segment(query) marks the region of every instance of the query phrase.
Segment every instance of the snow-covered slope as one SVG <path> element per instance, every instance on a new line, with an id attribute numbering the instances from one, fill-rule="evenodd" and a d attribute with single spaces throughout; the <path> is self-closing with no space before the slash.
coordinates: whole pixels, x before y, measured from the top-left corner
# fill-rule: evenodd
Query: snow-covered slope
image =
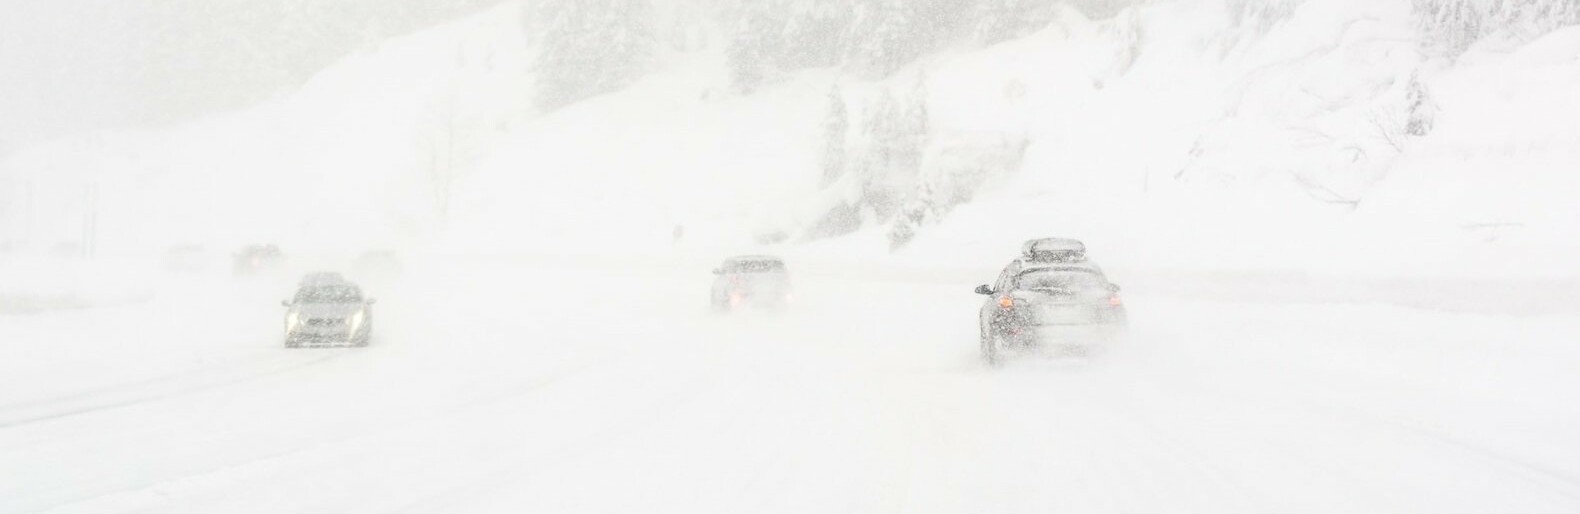
<path id="1" fill-rule="evenodd" d="M 992 45 L 949 44 L 881 80 L 834 68 L 788 72 L 748 95 L 735 93 L 715 26 L 676 17 L 677 0 L 657 3 L 689 41 L 629 86 L 546 113 L 534 103 L 536 41 L 517 3 L 367 50 L 267 105 L 170 130 L 87 136 L 33 148 L 0 165 L 0 236 L 41 249 L 93 232 L 87 215 L 97 210 L 99 259 L 39 259 L 0 252 L 0 512 L 653 512 L 1580 512 L 1578 309 L 1574 247 L 1580 31 L 1484 38 L 1454 60 L 1424 52 L 1405 2 L 1163 0 L 1096 21 L 1065 8 L 1047 29 Z M 1123 289 L 1131 325 L 1125 340 L 1088 360 L 1021 361 L 993 371 L 978 363 L 980 296 L 970 294 L 1026 237 L 1050 234 L 1084 237 Z M 375 341 L 366 349 L 284 350 L 279 305 L 295 276 L 231 277 L 219 263 L 234 244 L 277 241 L 297 265 L 331 263 L 369 247 L 411 245 L 400 276 L 363 284 L 378 301 Z M 826 177 L 827 112 L 848 103 L 852 155 L 888 148 L 873 123 L 925 111 L 926 147 L 913 169 L 872 179 L 919 215 L 907 244 L 893 245 L 898 225 L 869 202 L 866 161 Z M 778 239 L 796 274 L 796 302 L 782 313 L 721 315 L 707 309 L 708 260 Z M 147 256 L 188 241 L 209 245 L 209 269 L 155 274 Z M 812 238 L 835 211 L 862 225 L 839 237 Z M 15 314 L 6 295 L 21 290 L 29 314 Z"/>
<path id="2" fill-rule="evenodd" d="M 1094 21 L 1068 8 L 1040 33 L 983 48 L 966 45 L 924 57 L 886 80 L 859 79 L 832 69 L 798 72 L 747 96 L 732 94 L 715 27 L 687 28 L 696 41 L 662 56 L 658 69 L 625 89 L 546 114 L 532 109 L 534 37 L 522 31 L 523 6 L 515 3 L 352 56 L 294 93 L 261 107 L 168 131 L 77 138 L 29 150 L 2 165 L 14 200 L 21 182 L 32 182 L 32 195 L 57 197 L 28 219 L 6 217 L 8 231 L 36 240 L 74 237 L 82 187 L 100 183 L 101 249 L 143 252 L 194 239 L 226 246 L 260 239 L 331 252 L 376 245 L 440 242 L 454 251 L 541 250 L 595 252 L 610 245 L 666 246 L 679 225 L 693 245 L 731 249 L 785 236 L 796 241 L 860 186 L 848 180 L 825 185 L 820 168 L 826 100 L 836 83 L 856 119 L 885 91 L 921 95 L 930 114 L 929 153 L 913 183 L 935 187 L 950 149 L 986 135 L 1023 137 L 1028 144 L 1017 171 L 990 174 L 964 188 L 970 202 L 944 205 L 923 220 L 901 257 L 957 263 L 996 258 L 1026 236 L 1055 233 L 1088 238 L 1112 262 L 1134 268 L 1256 268 L 1448 274 L 1568 274 L 1580 249 L 1566 233 L 1577 216 L 1573 167 L 1579 145 L 1580 33 L 1569 27 L 1529 41 L 1488 37 L 1454 61 L 1423 54 L 1415 18 L 1405 2 L 1277 2 L 1286 8 L 1244 11 L 1244 2 L 1157 2 Z M 816 247 L 883 255 L 893 220 L 867 212 L 862 232 Z M 1413 115 L 1433 121 L 1424 136 L 1406 133 Z M 1425 90 L 1430 105 L 1414 108 L 1412 92 Z M 660 3 L 667 18 L 685 6 Z M 854 126 L 847 137 L 859 144 L 863 128 Z M 902 189 L 912 200 L 930 189 Z M 706 21 L 668 19 L 676 26 Z"/>

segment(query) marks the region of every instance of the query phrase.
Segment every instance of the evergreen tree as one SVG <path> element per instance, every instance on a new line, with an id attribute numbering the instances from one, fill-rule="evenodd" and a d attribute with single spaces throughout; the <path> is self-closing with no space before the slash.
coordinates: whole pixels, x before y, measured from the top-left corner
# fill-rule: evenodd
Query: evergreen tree
<path id="1" fill-rule="evenodd" d="M 845 173 L 846 159 L 846 142 L 849 125 L 848 114 L 843 93 L 837 85 L 829 91 L 827 108 L 823 126 L 824 134 L 824 145 L 822 157 L 822 183 L 826 186 L 838 180 Z"/>
<path id="2" fill-rule="evenodd" d="M 992 44 L 1026 36 L 1047 26 L 1057 14 L 1056 3 L 1051 0 L 981 0 L 976 3 L 976 11 L 972 17 L 976 23 L 975 35 L 977 40 L 985 44 Z"/>
<path id="3" fill-rule="evenodd" d="M 841 50 L 848 43 L 855 3 L 850 0 L 804 0 L 793 5 L 782 31 L 784 45 L 778 62 L 786 70 L 834 66 L 841 63 Z"/>
<path id="4" fill-rule="evenodd" d="M 1412 136 L 1424 136 L 1431 132 L 1435 122 L 1436 108 L 1424 83 L 1420 81 L 1418 75 L 1412 75 L 1406 93 L 1406 99 L 1408 107 L 1406 126 L 1406 133 Z"/>
<path id="5" fill-rule="evenodd" d="M 1483 34 L 1483 13 L 1472 0 L 1414 0 L 1414 8 L 1419 20 L 1419 24 L 1423 47 L 1450 58 L 1456 58 L 1464 53 Z"/>
<path id="6" fill-rule="evenodd" d="M 537 64 L 539 74 L 537 97 L 540 108 L 551 110 L 591 97 L 623 88 L 647 71 L 655 54 L 655 37 L 652 27 L 652 12 L 647 0 L 544 0 L 534 12 L 541 27 L 541 48 Z"/>

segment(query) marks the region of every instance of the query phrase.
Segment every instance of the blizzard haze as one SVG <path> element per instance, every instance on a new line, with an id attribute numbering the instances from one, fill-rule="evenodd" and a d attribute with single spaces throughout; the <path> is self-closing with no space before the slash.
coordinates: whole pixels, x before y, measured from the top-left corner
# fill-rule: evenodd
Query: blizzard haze
<path id="1" fill-rule="evenodd" d="M 1580 512 L 1580 339 L 1580 3 L 1575 0 L 461 0 L 63 0 L 0 5 L 0 292 L 0 514 L 158 512 L 1302 512 Z"/>

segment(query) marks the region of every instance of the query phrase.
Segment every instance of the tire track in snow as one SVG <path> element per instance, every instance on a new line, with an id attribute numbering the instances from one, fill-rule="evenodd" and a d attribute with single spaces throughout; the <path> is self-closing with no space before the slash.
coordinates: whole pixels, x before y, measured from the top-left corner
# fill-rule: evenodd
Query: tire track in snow
<path id="1" fill-rule="evenodd" d="M 376 430 L 341 435 L 333 438 L 315 441 L 311 444 L 215 465 L 201 471 L 165 477 L 128 487 L 122 487 L 77 498 L 69 502 L 57 504 L 23 512 L 44 512 L 86 505 L 126 495 L 159 497 L 155 502 L 165 498 L 158 490 L 164 485 L 207 479 L 216 479 L 226 475 L 240 475 L 267 464 L 286 461 L 299 457 L 311 457 L 325 447 L 344 446 L 354 441 L 373 438 L 382 434 L 396 432 L 417 425 L 454 417 L 465 412 L 503 402 L 550 387 L 567 378 L 593 368 L 593 364 L 585 364 L 544 377 L 513 385 L 508 388 L 458 403 L 450 407 L 390 424 L 380 424 Z M 306 364 L 310 365 L 322 363 L 345 354 L 341 354 L 316 360 Z M 292 369 L 307 367 L 299 366 Z"/>
<path id="2" fill-rule="evenodd" d="M 302 361 L 292 358 L 285 366 L 268 366 L 259 371 L 238 376 L 226 375 L 210 380 L 193 383 L 182 381 L 188 377 L 213 373 L 214 368 L 201 368 L 156 378 L 104 387 L 54 398 L 36 400 L 0 407 L 0 430 L 165 400 L 206 392 L 285 374 L 326 363 L 345 356 L 347 351 Z M 246 368 L 252 366 L 231 366 L 235 368 Z"/>

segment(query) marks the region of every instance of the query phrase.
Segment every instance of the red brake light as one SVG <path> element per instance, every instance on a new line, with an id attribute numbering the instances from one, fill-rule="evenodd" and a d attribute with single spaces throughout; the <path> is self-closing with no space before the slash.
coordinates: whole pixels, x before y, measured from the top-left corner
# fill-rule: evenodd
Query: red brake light
<path id="1" fill-rule="evenodd" d="M 1014 301 L 1011 297 L 1005 296 L 999 298 L 998 303 L 1001 308 L 1012 308 L 1014 305 Z"/>
<path id="2" fill-rule="evenodd" d="M 1119 295 L 1113 295 L 1109 300 L 1109 304 L 1112 306 L 1121 306 L 1123 303 Z"/>

